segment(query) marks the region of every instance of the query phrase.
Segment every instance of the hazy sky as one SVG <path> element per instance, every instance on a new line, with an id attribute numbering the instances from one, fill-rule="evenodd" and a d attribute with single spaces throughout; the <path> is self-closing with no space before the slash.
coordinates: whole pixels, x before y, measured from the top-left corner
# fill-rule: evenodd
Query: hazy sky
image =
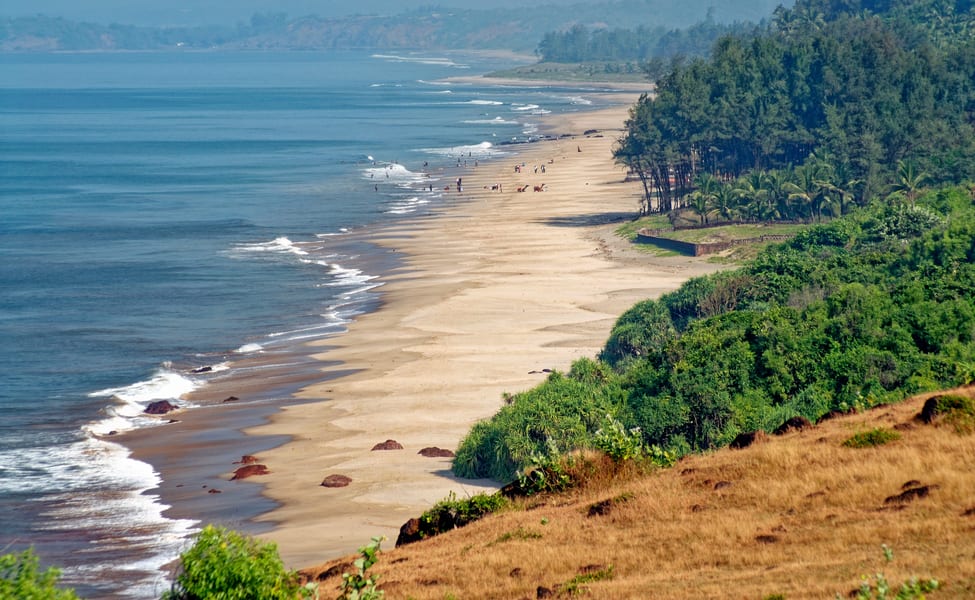
<path id="1" fill-rule="evenodd" d="M 356 14 L 396 14 L 411 8 L 434 5 L 488 8 L 525 6 L 526 0 L 406 0 L 4 0 L 0 6 L 0 16 L 23 16 L 41 14 L 104 24 L 113 23 L 143 25 L 193 25 L 212 24 L 231 25 L 241 21 L 248 21 L 251 15 L 257 12 L 286 12 L 290 18 L 314 14 L 329 16 Z M 533 0 L 537 4 L 575 4 L 581 0 Z"/>

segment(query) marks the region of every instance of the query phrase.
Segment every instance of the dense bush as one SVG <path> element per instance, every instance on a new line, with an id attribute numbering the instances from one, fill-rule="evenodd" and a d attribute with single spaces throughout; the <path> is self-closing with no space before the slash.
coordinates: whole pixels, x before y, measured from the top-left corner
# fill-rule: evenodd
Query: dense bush
<path id="1" fill-rule="evenodd" d="M 487 477 L 507 481 L 514 478 L 519 469 L 539 461 L 542 457 L 586 446 L 591 436 L 599 427 L 605 415 L 613 412 L 621 405 L 624 394 L 618 383 L 618 376 L 607 368 L 587 368 L 594 362 L 586 360 L 575 367 L 575 372 L 567 375 L 557 372 L 552 373 L 544 383 L 533 389 L 517 395 L 490 420 L 477 424 L 461 444 L 454 461 L 454 472 L 463 477 Z M 594 380 L 594 373 L 601 373 L 608 378 L 604 381 Z"/>
<path id="2" fill-rule="evenodd" d="M 60 572 L 55 568 L 40 570 L 38 556 L 30 549 L 18 554 L 12 553 L 0 555 L 0 598 L 15 600 L 76 600 L 77 596 L 70 589 L 60 589 L 56 587 Z"/>
<path id="3" fill-rule="evenodd" d="M 859 410 L 921 392 L 975 382 L 975 209 L 967 187 L 938 190 L 918 199 L 916 208 L 879 206 L 812 229 L 788 243 L 767 249 L 758 258 L 739 269 L 689 281 L 677 291 L 639 303 L 620 317 L 598 361 L 580 359 L 566 375 L 556 374 L 536 389 L 520 394 L 494 418 L 476 425 L 461 445 L 454 471 L 461 476 L 487 476 L 504 480 L 552 455 L 582 448 L 597 448 L 623 456 L 641 445 L 676 455 L 725 445 L 742 431 L 772 430 L 798 414 L 814 422 L 830 411 Z M 607 437 L 607 414 L 618 424 L 616 437 Z M 628 439 L 636 430 L 643 439 Z"/>
<path id="4" fill-rule="evenodd" d="M 285 569 L 274 544 L 261 542 L 234 531 L 208 525 L 197 535 L 194 545 L 180 556 L 180 572 L 171 590 L 163 595 L 163 600 L 295 600 L 308 590 L 299 586 L 297 574 Z"/>

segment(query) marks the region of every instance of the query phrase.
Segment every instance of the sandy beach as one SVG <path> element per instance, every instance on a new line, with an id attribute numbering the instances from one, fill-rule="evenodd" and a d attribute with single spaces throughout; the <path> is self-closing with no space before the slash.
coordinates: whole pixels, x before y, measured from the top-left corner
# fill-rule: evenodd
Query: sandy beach
<path id="1" fill-rule="evenodd" d="M 284 407 L 268 424 L 250 428 L 246 433 L 262 436 L 289 436 L 291 441 L 259 455 L 271 474 L 254 479 L 280 507 L 258 518 L 274 528 L 262 536 L 276 542 L 288 567 L 302 567 L 350 553 L 376 535 L 385 535 L 391 548 L 401 525 L 451 493 L 461 496 L 497 488 L 498 482 L 459 480 L 450 475 L 450 458 L 427 458 L 417 453 L 428 446 L 454 450 L 474 422 L 491 416 L 502 404 L 502 394 L 525 390 L 545 379 L 544 369 L 567 370 L 575 359 L 597 354 L 617 317 L 635 302 L 673 290 L 690 277 L 717 270 L 720 266 L 684 257 L 655 258 L 631 248 L 612 233 L 621 221 L 636 214 L 640 190 L 612 160 L 611 149 L 622 129 L 628 106 L 563 116 L 549 121 L 547 131 L 577 135 L 511 147 L 512 155 L 457 170 L 464 183 L 456 201 L 433 215 L 368 233 L 374 242 L 401 256 L 404 266 L 384 278 L 381 309 L 358 318 L 345 333 L 321 348 L 322 381 L 303 388 L 297 395 L 308 402 Z M 330 488 L 319 485 L 326 476 L 335 474 L 352 479 L 348 487 Z M 403 450 L 371 450 L 384 440 L 396 440 Z"/>

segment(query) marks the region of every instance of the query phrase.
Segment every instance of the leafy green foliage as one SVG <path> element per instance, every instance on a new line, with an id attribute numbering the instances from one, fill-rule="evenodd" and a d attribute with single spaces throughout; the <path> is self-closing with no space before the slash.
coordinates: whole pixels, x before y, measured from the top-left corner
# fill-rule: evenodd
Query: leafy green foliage
<path id="1" fill-rule="evenodd" d="M 857 433 L 843 443 L 844 446 L 852 448 L 866 448 L 879 446 L 900 439 L 900 434 L 892 430 L 878 427 L 870 430 Z"/>
<path id="2" fill-rule="evenodd" d="M 359 548 L 360 557 L 353 562 L 357 572 L 343 574 L 342 593 L 338 600 L 380 600 L 385 597 L 384 592 L 377 589 L 378 581 L 378 576 L 367 572 L 378 560 L 381 544 L 386 538 L 382 536 L 372 537 L 370 543 L 363 547 Z"/>
<path id="3" fill-rule="evenodd" d="M 234 531 L 208 524 L 196 537 L 195 544 L 180 556 L 180 572 L 170 591 L 163 595 L 163 600 L 293 600 L 311 591 L 299 585 L 296 573 L 286 570 L 278 555 L 276 545 L 259 541 Z"/>
<path id="4" fill-rule="evenodd" d="M 610 564 L 608 567 L 591 571 L 577 575 L 567 582 L 557 587 L 559 591 L 565 593 L 572 595 L 581 594 L 588 591 L 584 586 L 589 583 L 612 579 L 614 576 L 614 568 Z"/>
<path id="5" fill-rule="evenodd" d="M 508 503 L 507 499 L 499 493 L 490 494 L 479 493 L 469 497 L 460 499 L 452 492 L 448 497 L 440 501 L 420 516 L 420 532 L 423 537 L 436 535 L 468 524 L 505 507 Z"/>
<path id="6" fill-rule="evenodd" d="M 957 433 L 964 434 L 969 434 L 975 432 L 975 401 L 969 398 L 950 394 L 941 396 L 937 400 L 937 404 L 935 410 L 935 415 L 941 415 L 945 422 L 953 427 Z"/>
<path id="7" fill-rule="evenodd" d="M 895 590 L 882 572 L 877 572 L 872 579 L 864 575 L 860 586 L 851 597 L 857 600 L 924 600 L 925 594 L 935 591 L 940 588 L 940 583 L 935 579 L 918 580 L 915 576 Z M 893 560 L 893 551 L 886 544 L 882 548 L 885 561 L 889 563 Z M 840 599 L 841 597 L 838 593 L 835 598 Z"/>
<path id="8" fill-rule="evenodd" d="M 742 268 L 691 280 L 673 293 L 637 304 L 621 316 L 598 360 L 578 360 L 567 375 L 555 374 L 538 388 L 519 394 L 493 418 L 476 425 L 462 444 L 454 472 L 464 476 L 487 476 L 509 481 L 519 471 L 532 489 L 542 490 L 565 481 L 552 465 L 561 465 L 559 457 L 574 449 L 598 448 L 618 461 L 648 455 L 656 464 L 668 464 L 685 453 L 723 446 L 745 431 L 772 431 L 794 415 L 814 422 L 831 411 L 856 411 L 899 400 L 913 394 L 964 385 L 975 380 L 975 207 L 967 187 L 937 189 L 918 198 L 914 208 L 876 204 L 840 219 L 814 227 L 785 244 L 769 247 Z M 921 226 L 894 227 L 905 213 L 924 216 Z"/>
<path id="9" fill-rule="evenodd" d="M 61 571 L 52 567 L 41 571 L 39 564 L 39 559 L 32 549 L 28 549 L 19 554 L 11 553 L 0 555 L 0 598 L 7 598 L 21 600 L 76 600 L 77 597 L 71 589 L 60 589 L 56 586 Z"/>
<path id="10" fill-rule="evenodd" d="M 587 446 L 591 435 L 598 429 L 605 414 L 614 412 L 622 403 L 623 393 L 618 384 L 618 375 L 604 366 L 591 369 L 581 367 L 568 376 L 555 372 L 542 384 L 532 390 L 518 394 L 491 419 L 477 424 L 459 446 L 453 465 L 454 472 L 461 477 L 489 477 L 499 480 L 511 481 L 522 467 L 538 463 L 539 458 Z"/>
<path id="11" fill-rule="evenodd" d="M 975 93 L 975 12 L 968 6 L 955 10 L 955 2 L 887 2 L 799 0 L 792 9 L 780 8 L 763 31 L 721 37 L 712 47 L 710 57 L 681 61 L 654 70 L 656 94 L 644 96 L 632 110 L 625 135 L 616 149 L 616 158 L 644 182 L 644 210 L 667 212 L 684 205 L 706 222 L 707 215 L 720 213 L 724 219 L 817 221 L 842 215 L 876 195 L 912 205 L 926 186 L 960 182 L 975 177 L 975 145 L 970 101 Z M 725 180 L 715 186 L 703 185 L 716 177 Z"/>
<path id="12" fill-rule="evenodd" d="M 640 457 L 643 453 L 643 442 L 641 433 L 638 427 L 626 429 L 621 422 L 607 414 L 605 425 L 594 433 L 593 440 L 593 445 L 616 462 L 622 462 Z"/>

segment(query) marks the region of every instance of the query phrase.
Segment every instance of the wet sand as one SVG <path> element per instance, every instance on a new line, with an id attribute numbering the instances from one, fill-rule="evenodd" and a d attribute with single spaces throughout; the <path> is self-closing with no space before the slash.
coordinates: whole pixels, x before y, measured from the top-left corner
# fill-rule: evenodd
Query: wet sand
<path id="1" fill-rule="evenodd" d="M 617 317 L 634 303 L 673 290 L 690 277 L 719 270 L 719 265 L 684 257 L 656 258 L 638 251 L 614 235 L 615 227 L 637 212 L 641 190 L 639 182 L 625 182 L 624 170 L 612 162 L 611 150 L 626 117 L 627 106 L 549 119 L 548 132 L 578 135 L 506 148 L 517 154 L 457 170 L 465 186 L 453 202 L 429 216 L 383 227 L 367 237 L 402 259 L 402 266 L 385 275 L 380 310 L 359 316 L 346 332 L 320 349 L 321 379 L 296 394 L 306 402 L 288 405 L 270 417 L 270 423 L 249 428 L 256 445 L 269 436 L 290 441 L 260 454 L 271 473 L 255 479 L 276 508 L 257 519 L 274 527 L 261 536 L 276 542 L 288 567 L 302 567 L 350 553 L 376 535 L 387 535 L 390 548 L 402 524 L 452 493 L 462 496 L 498 487 L 498 482 L 459 480 L 450 475 L 450 458 L 425 458 L 417 452 L 428 446 L 454 450 L 473 424 L 494 414 L 502 404 L 502 394 L 525 390 L 544 380 L 544 369 L 567 370 L 575 359 L 596 356 Z M 332 473 L 351 477 L 351 485 L 341 488 L 322 488 L 321 481 Z M 396 439 L 405 449 L 372 451 L 374 444 Z"/>

